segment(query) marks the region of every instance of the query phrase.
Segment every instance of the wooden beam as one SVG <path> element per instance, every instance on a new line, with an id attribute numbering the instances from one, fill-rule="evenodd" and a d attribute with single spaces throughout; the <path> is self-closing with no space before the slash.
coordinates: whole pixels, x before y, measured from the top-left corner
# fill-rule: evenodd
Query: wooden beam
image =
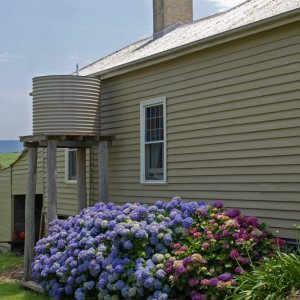
<path id="1" fill-rule="evenodd" d="M 77 141 L 68 140 L 64 141 L 57 141 L 57 148 L 90 148 L 97 145 L 97 142 L 93 141 Z M 48 141 L 41 141 L 39 142 L 23 142 L 24 147 L 35 147 L 37 146 L 42 148 L 46 148 L 48 145 Z"/>
<path id="2" fill-rule="evenodd" d="M 108 142 L 106 141 L 100 141 L 98 147 L 98 159 L 99 179 L 99 194 L 100 202 L 108 203 L 109 201 L 109 181 L 108 160 Z"/>
<path id="3" fill-rule="evenodd" d="M 35 292 L 37 293 L 44 294 L 45 292 L 45 290 L 38 284 L 32 281 L 26 281 L 24 282 L 20 282 L 21 287 L 22 287 L 26 290 L 30 290 Z"/>
<path id="4" fill-rule="evenodd" d="M 76 155 L 76 160 L 77 164 L 76 164 L 77 184 L 77 207 L 78 213 L 87 207 L 87 198 L 86 177 L 86 148 L 80 149 L 78 147 Z"/>
<path id="5" fill-rule="evenodd" d="M 62 142 L 65 141 L 82 141 L 86 142 L 87 141 L 92 142 L 92 141 L 96 142 L 101 141 L 111 141 L 115 138 L 113 136 L 105 135 L 80 135 L 60 134 L 55 134 L 57 135 L 51 134 L 52 135 L 44 134 L 36 134 L 38 135 L 22 136 L 20 137 L 20 141 L 24 143 L 27 142 L 31 143 L 34 142 L 46 142 L 49 140 L 54 140 Z"/>
<path id="6" fill-rule="evenodd" d="M 99 142 L 99 140 L 104 141 L 112 141 L 112 137 L 102 137 L 98 140 L 94 139 L 90 140 L 86 139 L 82 140 L 57 140 L 57 148 L 90 148 L 97 145 Z M 24 141 L 23 143 L 24 147 L 37 147 L 46 148 L 48 145 L 48 140 L 45 140 L 41 141 Z"/>
<path id="7" fill-rule="evenodd" d="M 28 175 L 27 192 L 25 204 L 25 235 L 24 258 L 24 275 L 25 281 L 31 280 L 31 265 L 33 261 L 34 255 L 35 233 L 35 197 L 36 191 L 37 169 L 37 148 L 28 148 L 28 154 L 29 164 Z"/>
<path id="8" fill-rule="evenodd" d="M 50 140 L 48 141 L 47 156 L 47 163 L 48 195 L 48 201 L 47 220 L 48 224 L 54 220 L 57 219 L 57 197 L 56 176 L 56 150 L 57 142 L 55 141 Z"/>
<path id="9" fill-rule="evenodd" d="M 39 142 L 23 142 L 23 146 L 24 148 L 39 147 Z"/>

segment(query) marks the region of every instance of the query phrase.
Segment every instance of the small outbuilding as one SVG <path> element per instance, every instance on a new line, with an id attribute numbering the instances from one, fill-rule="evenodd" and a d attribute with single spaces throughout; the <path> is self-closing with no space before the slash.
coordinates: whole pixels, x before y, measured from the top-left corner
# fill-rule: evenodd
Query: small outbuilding
<path id="1" fill-rule="evenodd" d="M 14 162 L 8 167 L 0 170 L 0 203 L 1 207 L 0 214 L 0 250 L 6 250 L 12 248 L 24 246 L 24 240 L 19 238 L 20 233 L 25 232 L 25 201 L 27 189 L 28 165 L 28 152 L 26 148 L 22 152 L 15 162 Z M 40 234 L 41 220 L 43 212 L 44 179 L 43 174 L 43 158 L 44 160 L 42 148 L 39 153 L 37 172 L 38 176 L 35 200 L 35 225 L 36 233 L 35 240 L 38 240 Z"/>

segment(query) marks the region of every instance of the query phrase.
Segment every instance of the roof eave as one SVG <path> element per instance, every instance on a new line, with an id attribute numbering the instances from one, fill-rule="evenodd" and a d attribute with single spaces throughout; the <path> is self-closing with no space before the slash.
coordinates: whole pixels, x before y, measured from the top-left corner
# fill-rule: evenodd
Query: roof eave
<path id="1" fill-rule="evenodd" d="M 169 60 L 194 52 L 215 46 L 231 41 L 245 37 L 250 35 L 268 30 L 289 24 L 300 20 L 300 8 L 278 15 L 240 27 L 203 39 L 178 47 L 162 52 L 137 60 L 118 66 L 94 73 L 87 75 L 94 77 L 100 77 L 100 79 L 104 79 L 120 75 L 132 71 L 146 67 Z"/>

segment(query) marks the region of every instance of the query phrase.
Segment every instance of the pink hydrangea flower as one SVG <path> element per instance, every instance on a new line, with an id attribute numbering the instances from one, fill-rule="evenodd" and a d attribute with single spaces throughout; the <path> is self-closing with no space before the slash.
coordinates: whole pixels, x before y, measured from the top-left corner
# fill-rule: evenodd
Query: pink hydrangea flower
<path id="1" fill-rule="evenodd" d="M 200 282 L 201 285 L 205 286 L 209 286 L 210 284 L 210 280 L 208 279 L 202 279 Z"/>
<path id="2" fill-rule="evenodd" d="M 184 252 L 188 250 L 188 247 L 184 245 L 185 246 L 181 246 L 180 248 L 181 249 L 179 250 Z"/>
<path id="3" fill-rule="evenodd" d="M 204 242 L 202 245 L 202 246 L 204 249 L 208 249 L 210 246 L 211 245 L 207 242 Z"/>
<path id="4" fill-rule="evenodd" d="M 193 235 L 194 238 L 197 238 L 201 236 L 201 233 L 199 232 L 195 232 Z"/>
<path id="5" fill-rule="evenodd" d="M 276 246 L 283 247 L 285 245 L 285 241 L 279 238 L 275 238 L 274 241 L 276 245 Z"/>
<path id="6" fill-rule="evenodd" d="M 244 272 L 242 268 L 240 267 L 236 267 L 235 269 L 235 273 L 240 274 L 242 274 Z"/>
<path id="7" fill-rule="evenodd" d="M 240 257 L 238 258 L 239 262 L 243 265 L 246 265 L 250 263 L 250 261 L 248 257 Z"/>
<path id="8" fill-rule="evenodd" d="M 176 242 L 173 246 L 173 249 L 180 249 L 181 248 L 181 244 L 177 243 Z"/>
<path id="9" fill-rule="evenodd" d="M 236 250 L 231 250 L 230 254 L 230 258 L 234 260 L 239 258 L 240 256 L 239 252 Z"/>

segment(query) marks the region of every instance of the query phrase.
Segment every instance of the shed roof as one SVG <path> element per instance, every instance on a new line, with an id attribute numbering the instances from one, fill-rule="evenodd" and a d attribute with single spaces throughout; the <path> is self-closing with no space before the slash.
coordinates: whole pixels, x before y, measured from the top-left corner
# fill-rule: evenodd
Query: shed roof
<path id="1" fill-rule="evenodd" d="M 192 22 L 192 23 L 180 26 L 159 38 L 155 39 L 152 36 L 134 43 L 99 60 L 81 69 L 78 75 L 86 76 L 109 70 L 148 57 L 192 43 L 241 27 L 282 14 L 292 10 L 300 8 L 300 0 L 249 0 L 227 11 Z"/>

